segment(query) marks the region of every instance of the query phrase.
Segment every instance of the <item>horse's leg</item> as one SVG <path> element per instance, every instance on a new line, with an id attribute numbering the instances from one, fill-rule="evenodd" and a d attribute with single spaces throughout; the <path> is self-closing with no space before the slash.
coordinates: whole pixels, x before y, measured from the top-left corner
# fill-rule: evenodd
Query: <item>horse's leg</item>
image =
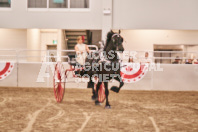
<path id="1" fill-rule="evenodd" d="M 94 82 L 93 82 L 91 77 L 88 78 L 90 79 L 88 83 L 87 88 L 93 88 L 94 86 Z"/>
<path id="2" fill-rule="evenodd" d="M 93 83 L 92 78 L 93 77 L 89 76 L 89 80 L 87 88 L 92 88 L 92 94 L 93 94 L 91 98 L 93 99 L 91 100 L 95 100 L 96 99 L 95 95 L 94 82 Z"/>
<path id="3" fill-rule="evenodd" d="M 92 94 L 93 94 L 91 98 L 93 99 L 91 100 L 96 100 L 96 96 L 95 87 L 94 81 L 93 83 L 92 90 Z"/>
<path id="4" fill-rule="evenodd" d="M 117 93 L 119 93 L 119 92 L 121 88 L 124 84 L 124 82 L 122 81 L 123 80 L 118 77 L 115 77 L 117 78 L 113 78 L 116 80 L 120 82 L 120 83 L 119 87 L 115 86 L 113 86 L 112 85 L 111 90 Z"/>
<path id="5" fill-rule="evenodd" d="M 95 105 L 100 105 L 100 102 L 98 100 L 98 93 L 100 86 L 102 83 L 103 82 L 98 82 L 96 87 L 95 94 L 96 100 L 95 101 Z"/>
<path id="6" fill-rule="evenodd" d="M 104 82 L 105 89 L 106 101 L 105 109 L 111 109 L 111 107 L 109 103 L 108 97 L 109 93 L 108 86 L 108 82 Z"/>

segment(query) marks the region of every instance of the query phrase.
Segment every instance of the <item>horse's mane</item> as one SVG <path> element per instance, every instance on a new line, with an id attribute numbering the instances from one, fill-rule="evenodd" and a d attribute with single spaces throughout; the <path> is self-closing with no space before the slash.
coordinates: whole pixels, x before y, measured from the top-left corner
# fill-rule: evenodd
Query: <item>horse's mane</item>
<path id="1" fill-rule="evenodd" d="M 112 36 L 113 36 L 114 32 L 111 31 L 107 33 L 107 37 L 106 42 L 104 47 L 104 51 L 105 50 L 111 40 Z"/>

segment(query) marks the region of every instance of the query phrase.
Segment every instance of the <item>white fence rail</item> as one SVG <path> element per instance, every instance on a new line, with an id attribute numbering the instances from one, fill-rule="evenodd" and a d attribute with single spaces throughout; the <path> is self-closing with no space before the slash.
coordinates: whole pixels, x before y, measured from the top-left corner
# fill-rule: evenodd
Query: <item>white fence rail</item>
<path id="1" fill-rule="evenodd" d="M 59 59 L 63 62 L 65 69 L 69 68 L 69 64 L 67 63 L 68 59 L 68 54 L 72 53 L 76 54 L 74 50 L 53 51 L 49 50 L 48 51 L 42 50 L 44 51 L 38 50 L 0 50 L 0 73 L 2 74 L 4 70 L 3 66 L 8 62 L 13 62 L 13 69 L 10 75 L 7 75 L 7 72 L 0 76 L 0 87 L 34 87 L 38 88 L 43 87 L 53 87 L 53 74 L 54 66 Z M 198 64 L 192 65 L 188 65 L 184 63 L 179 63 L 179 65 L 174 65 L 170 63 L 175 60 L 176 56 L 180 57 L 176 59 L 179 59 L 184 61 L 187 59 L 198 59 L 198 52 L 183 52 L 177 51 L 179 52 L 171 51 L 129 51 L 128 56 L 134 56 L 134 62 L 141 62 L 142 59 L 145 59 L 145 52 L 149 52 L 149 57 L 153 62 L 157 62 L 159 59 L 159 63 L 162 62 L 160 67 L 163 71 L 158 71 L 152 70 L 147 72 L 143 79 L 135 83 L 126 83 L 122 89 L 141 90 L 157 90 L 180 91 L 198 91 L 197 83 L 198 75 Z M 68 82 L 66 86 L 70 88 L 80 88 L 78 87 L 86 88 L 86 83 L 77 84 Z M 173 55 L 169 57 L 155 57 L 158 53 L 162 54 L 164 53 L 169 54 Z M 114 82 L 113 85 L 118 85 L 118 82 Z M 6 74 L 7 78 L 1 79 Z M 54 57 L 49 53 L 55 53 Z M 167 60 L 170 61 L 167 63 L 163 63 Z M 39 79 L 44 81 L 38 81 Z M 128 61 L 128 58 L 125 60 Z M 43 74 L 43 76 L 39 75 Z M 112 85 L 112 83 L 109 84 Z M 55 63 L 54 59 L 55 58 Z"/>
<path id="2" fill-rule="evenodd" d="M 62 61 L 64 62 L 68 60 L 68 58 L 67 60 L 69 54 L 75 54 L 75 50 L 29 50 L 0 50 L 0 61 L 5 61 L 24 62 L 47 62 Z M 192 52 L 178 51 L 124 51 L 126 52 L 122 53 L 120 58 L 126 61 L 127 61 L 129 57 L 133 58 L 133 61 L 136 62 L 141 62 L 141 60 L 145 59 L 145 53 L 147 52 L 148 54 L 147 60 L 148 59 L 152 60 L 153 63 L 169 64 L 173 63 L 176 59 L 179 60 L 179 64 L 184 64 L 189 61 L 195 62 L 198 61 L 198 52 Z M 94 45 L 89 47 L 95 48 L 95 50 L 91 50 L 92 52 L 97 51 L 98 51 L 98 47 Z"/>

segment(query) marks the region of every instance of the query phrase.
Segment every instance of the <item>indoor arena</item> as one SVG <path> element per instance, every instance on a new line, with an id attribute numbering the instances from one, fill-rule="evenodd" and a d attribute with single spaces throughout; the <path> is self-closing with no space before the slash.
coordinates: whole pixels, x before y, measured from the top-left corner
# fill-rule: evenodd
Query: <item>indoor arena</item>
<path id="1" fill-rule="evenodd" d="M 198 12 L 198 0 L 192 0 L 92 0 L 0 0 L 0 120 L 0 132 L 113 132 L 198 132 Z"/>

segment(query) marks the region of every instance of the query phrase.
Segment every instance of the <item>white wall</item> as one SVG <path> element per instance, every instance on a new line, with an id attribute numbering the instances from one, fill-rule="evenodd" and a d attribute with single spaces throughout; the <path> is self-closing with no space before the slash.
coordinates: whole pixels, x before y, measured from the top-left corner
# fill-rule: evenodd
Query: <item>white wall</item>
<path id="1" fill-rule="evenodd" d="M 113 3 L 113 28 L 116 29 L 178 29 L 193 30 L 197 30 L 198 28 L 198 0 L 114 0 Z"/>
<path id="2" fill-rule="evenodd" d="M 122 30 L 121 34 L 124 38 L 125 42 L 124 43 L 124 48 L 128 50 L 153 50 L 153 45 L 156 44 L 169 44 L 167 45 L 183 44 L 198 45 L 198 30 Z M 54 30 L 52 31 L 57 31 L 53 33 L 48 33 L 52 30 L 29 29 L 28 30 L 22 29 L 0 29 L 0 36 L 1 34 L 0 43 L 0 49 L 19 49 L 40 50 L 46 50 L 46 44 L 51 44 L 52 42 L 53 37 L 58 40 L 58 50 L 64 49 L 65 45 L 64 40 L 64 35 L 62 31 L 63 30 Z M 46 40 L 41 40 L 42 33 L 50 34 L 52 35 L 47 35 Z"/>
<path id="3" fill-rule="evenodd" d="M 41 42 L 40 35 L 40 29 L 27 29 L 27 49 L 30 50 L 40 50 L 41 49 L 40 42 Z"/>
<path id="4" fill-rule="evenodd" d="M 61 50 L 65 50 L 66 48 L 65 40 L 63 39 L 65 38 L 64 35 L 64 30 L 58 29 L 43 29 L 39 30 L 41 31 L 41 50 L 47 50 L 47 45 L 55 45 L 57 46 L 57 50 L 59 51 Z M 60 52 L 57 53 L 59 54 L 55 54 L 55 56 L 60 55 L 58 56 L 64 55 Z M 53 40 L 57 40 L 57 44 L 53 44 Z M 44 52 L 42 52 L 42 56 L 44 56 L 47 54 Z"/>
<path id="5" fill-rule="evenodd" d="M 41 45 L 40 29 L 27 29 L 27 49 L 30 50 L 40 50 L 41 48 L 40 44 Z M 36 56 L 40 56 L 42 54 L 38 51 L 28 51 L 24 54 L 24 53 L 21 55 L 26 55 L 25 54 L 31 57 L 27 57 L 27 60 L 32 61 L 40 61 L 40 57 L 36 57 Z"/>
<path id="6" fill-rule="evenodd" d="M 113 7 L 112 3 L 113 5 L 112 1 L 114 0 L 103 0 L 103 11 L 108 10 L 106 11 L 110 11 L 110 13 L 108 14 L 104 14 L 101 21 L 102 21 L 102 40 L 106 41 L 104 40 L 106 40 L 106 36 L 108 32 L 112 29 L 112 17 L 113 15 L 112 10 L 113 12 L 112 5 Z"/>
<path id="7" fill-rule="evenodd" d="M 0 10 L 0 19 L 1 17 L 0 27 L 7 28 L 42 28 L 69 29 L 101 29 L 102 27 L 102 1 L 100 0 L 91 0 L 90 10 L 81 12 L 77 11 L 28 11 L 27 8 L 27 0 L 12 0 L 12 10 L 10 11 L 4 11 Z"/>
<path id="8" fill-rule="evenodd" d="M 121 34 L 126 42 L 124 42 L 124 46 L 125 50 L 153 50 L 153 45 L 156 44 L 167 44 L 169 45 L 174 44 L 172 45 L 179 44 L 187 44 L 198 45 L 198 30 L 186 30 L 188 31 L 182 30 L 122 30 Z"/>
<path id="9" fill-rule="evenodd" d="M 27 45 L 26 46 L 27 40 L 27 30 L 23 29 L 0 29 L 0 49 L 26 49 Z M 0 20 L 1 22 L 2 20 L 2 19 Z"/>
<path id="10" fill-rule="evenodd" d="M 153 72 L 153 86 L 152 90 L 159 90 L 176 91 L 198 91 L 197 83 L 198 73 L 198 65 L 189 65 L 185 64 L 181 65 L 176 65 L 169 64 L 165 65 L 162 65 L 159 67 L 163 68 L 163 72 Z"/>
<path id="11" fill-rule="evenodd" d="M 45 31 L 41 30 L 41 50 L 47 50 L 47 45 L 49 45 L 53 44 L 53 40 L 57 40 L 59 44 L 58 37 L 58 30 L 43 30 Z M 56 47 L 60 50 L 58 47 L 60 46 Z"/>
<path id="12" fill-rule="evenodd" d="M 170 91 L 198 91 L 197 85 L 198 71 L 198 65 L 185 65 L 187 64 L 179 65 L 173 65 L 168 64 L 164 65 L 160 65 L 160 68 L 163 68 L 163 71 L 148 71 L 145 76 L 144 78 L 143 78 L 139 81 L 135 83 L 125 83 L 123 89 L 134 90 L 154 90 L 165 91 L 163 90 Z M 26 87 L 32 87 L 36 88 L 47 87 L 53 88 L 53 71 L 55 64 L 56 63 L 50 63 L 51 64 L 53 69 L 52 70 L 50 66 L 45 67 L 44 65 L 45 65 L 50 64 L 48 63 L 19 63 L 17 68 L 15 68 L 11 74 L 5 79 L 0 82 L 0 86 L 4 86 L 9 87 L 13 86 Z M 71 81 L 66 83 L 66 88 L 86 88 L 87 84 L 86 82 L 80 83 L 79 84 L 70 82 L 75 80 L 75 78 L 72 79 L 68 79 Z M 116 83 L 111 83 L 110 82 L 109 87 L 113 85 L 118 86 L 118 82 L 114 82 Z M 64 65 L 65 69 L 70 67 L 69 66 L 66 62 Z M 41 82 L 42 79 L 44 79 L 44 82 Z M 44 66 L 44 71 L 43 69 L 42 71 L 43 67 Z M 69 75 L 72 76 L 72 74 Z M 39 81 L 38 79 L 39 76 Z"/>
<path id="13" fill-rule="evenodd" d="M 65 38 L 64 30 L 58 29 L 0 29 L 0 50 L 8 49 L 15 50 L 28 50 L 26 51 L 19 51 L 18 54 L 20 56 L 19 61 L 31 61 L 35 62 L 46 61 L 45 55 L 46 57 L 47 53 L 45 51 L 46 49 L 47 51 L 47 45 L 54 45 L 53 42 L 53 40 L 57 40 L 58 41 L 57 46 L 57 50 L 64 50 L 66 49 Z M 1 51 L 0 54 L 3 55 L 16 55 L 16 52 L 5 50 L 7 51 Z M 6 57 L 2 58 L 1 59 L 8 60 L 8 59 L 15 60 L 13 57 L 9 57 L 5 58 Z M 44 51 L 40 51 L 41 50 L 42 50 Z"/>

